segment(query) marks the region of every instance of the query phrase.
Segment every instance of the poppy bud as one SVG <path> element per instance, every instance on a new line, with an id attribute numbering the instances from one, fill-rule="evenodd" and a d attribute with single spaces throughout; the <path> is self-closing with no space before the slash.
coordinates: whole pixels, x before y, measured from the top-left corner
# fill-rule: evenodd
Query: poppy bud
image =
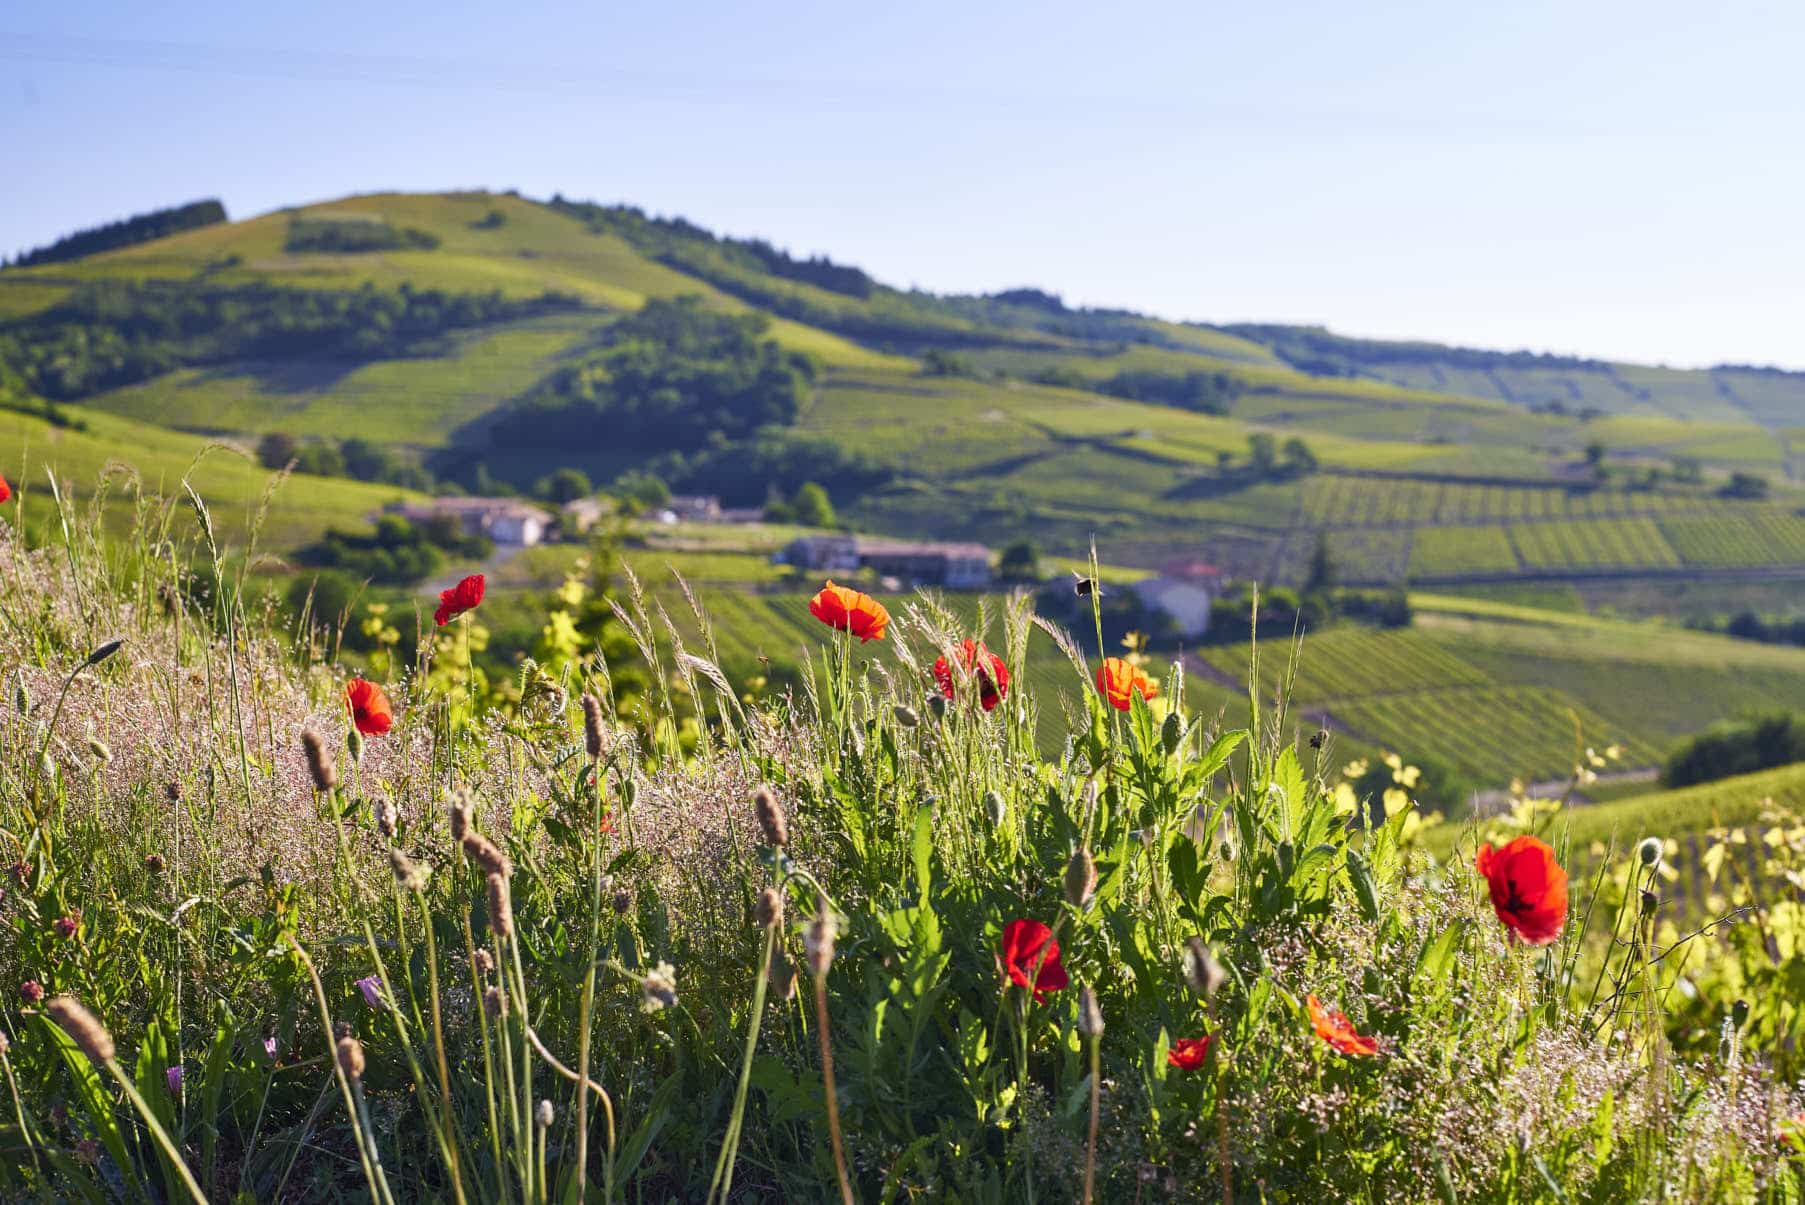
<path id="1" fill-rule="evenodd" d="M 622 888 L 616 891 L 612 898 L 612 906 L 617 915 L 625 916 L 632 907 L 632 897 L 628 889 Z"/>
<path id="2" fill-rule="evenodd" d="M 333 790 L 337 784 L 336 769 L 326 751 L 325 743 L 320 736 L 310 729 L 302 731 L 301 738 L 307 763 L 315 790 L 325 792 Z"/>
<path id="3" fill-rule="evenodd" d="M 1064 889 L 1066 901 L 1075 908 L 1082 910 L 1088 907 L 1094 895 L 1098 877 L 1094 861 L 1089 851 L 1081 846 L 1071 855 L 1064 872 Z"/>
<path id="4" fill-rule="evenodd" d="M 992 790 L 984 792 L 983 803 L 987 815 L 992 826 L 1000 828 L 1005 820 L 1007 813 L 1006 804 L 1000 793 Z"/>
<path id="5" fill-rule="evenodd" d="M 165 785 L 165 795 L 170 803 L 179 803 L 182 798 L 182 788 L 180 782 L 176 780 L 170 780 Z"/>
<path id="6" fill-rule="evenodd" d="M 124 643 L 123 639 L 116 638 L 105 642 L 89 653 L 84 662 L 84 667 L 90 667 L 100 664 L 116 653 Z"/>
<path id="7" fill-rule="evenodd" d="M 541 1130 L 549 1129 L 553 1122 L 555 1114 L 553 1103 L 548 1099 L 542 1099 L 537 1106 L 535 1119 L 538 1126 Z"/>
<path id="8" fill-rule="evenodd" d="M 109 1062 L 115 1057 L 116 1050 L 113 1039 L 105 1027 L 86 1006 L 71 996 L 61 995 L 50 1000 L 45 1006 L 46 1013 L 60 1026 L 91 1061 L 97 1064 Z"/>
<path id="9" fill-rule="evenodd" d="M 20 715 L 27 715 L 30 710 L 30 695 L 24 678 L 22 674 L 16 678 L 15 695 L 15 702 L 16 708 Z"/>
<path id="10" fill-rule="evenodd" d="M 515 932 L 507 881 L 501 874 L 489 874 L 486 880 L 490 927 L 499 937 L 508 938 Z"/>
<path id="11" fill-rule="evenodd" d="M 1200 937 L 1192 936 L 1186 943 L 1183 967 L 1186 982 L 1193 994 L 1212 1001 L 1226 979 L 1226 972 Z"/>
<path id="12" fill-rule="evenodd" d="M 103 766 L 109 764 L 112 759 L 112 754 L 110 748 L 96 736 L 89 734 L 86 739 L 88 750 L 98 763 Z"/>
<path id="13" fill-rule="evenodd" d="M 1739 1029 L 1747 1022 L 1751 1008 L 1745 999 L 1736 999 L 1731 1006 L 1731 1019 L 1734 1026 Z"/>
<path id="14" fill-rule="evenodd" d="M 1661 860 L 1664 851 L 1661 838 L 1650 836 L 1638 844 L 1638 856 L 1641 866 L 1651 868 L 1657 866 Z"/>
<path id="15" fill-rule="evenodd" d="M 920 719 L 919 714 L 911 707 L 901 704 L 897 704 L 892 709 L 894 718 L 899 726 L 905 729 L 912 729 L 918 726 Z"/>
<path id="16" fill-rule="evenodd" d="M 1161 735 L 1162 746 L 1169 757 L 1175 753 L 1181 741 L 1184 729 L 1183 720 L 1175 709 L 1168 714 L 1162 724 Z"/>
<path id="17" fill-rule="evenodd" d="M 364 1074 L 366 1065 L 363 1046 L 355 1037 L 345 1036 L 339 1039 L 336 1046 L 336 1056 L 339 1067 L 347 1078 L 354 1081 L 361 1079 Z"/>
<path id="18" fill-rule="evenodd" d="M 804 946 L 805 956 L 811 974 L 819 979 L 825 975 L 833 959 L 836 934 L 836 922 L 825 897 L 819 896 L 817 915 L 804 932 Z"/>
<path id="19" fill-rule="evenodd" d="M 760 894 L 754 904 L 753 914 L 756 925 L 761 929 L 768 929 L 781 924 L 783 917 L 783 905 L 782 898 L 775 888 L 766 887 Z"/>
<path id="20" fill-rule="evenodd" d="M 1087 1037 L 1096 1038 L 1101 1036 L 1104 1031 L 1104 1023 L 1094 991 L 1089 984 L 1081 987 L 1077 1027 L 1080 1033 Z"/>
<path id="21" fill-rule="evenodd" d="M 762 786 L 754 793 L 753 800 L 756 817 L 767 845 L 779 848 L 787 846 L 788 840 L 787 818 L 774 793 L 767 787 Z"/>
<path id="22" fill-rule="evenodd" d="M 927 706 L 933 717 L 937 720 L 944 719 L 948 704 L 943 695 L 934 694 L 927 697 Z"/>
<path id="23" fill-rule="evenodd" d="M 591 759 L 599 759 L 605 754 L 604 720 L 601 702 L 596 696 L 586 692 L 582 697 L 586 751 Z"/>
<path id="24" fill-rule="evenodd" d="M 1659 904 L 1659 897 L 1657 893 L 1651 890 L 1643 890 L 1641 894 L 1641 914 L 1645 917 L 1652 916 Z"/>
<path id="25" fill-rule="evenodd" d="M 348 731 L 346 741 L 348 751 L 354 763 L 360 763 L 364 745 L 363 735 L 354 727 Z"/>

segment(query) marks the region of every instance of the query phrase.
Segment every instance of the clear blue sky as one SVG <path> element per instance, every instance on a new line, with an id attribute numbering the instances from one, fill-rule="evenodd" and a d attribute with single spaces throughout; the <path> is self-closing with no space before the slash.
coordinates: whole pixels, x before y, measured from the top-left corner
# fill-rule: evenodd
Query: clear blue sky
<path id="1" fill-rule="evenodd" d="M 1037 284 L 1080 304 L 1119 305 L 1189 319 L 1319 322 L 1349 333 L 1574 352 L 1677 364 L 1753 361 L 1805 368 L 1805 4 L 1592 3 L 1438 4 L 738 4 L 102 3 L 69 2 L 0 11 L 0 246 L 16 251 L 85 225 L 200 196 L 219 195 L 235 217 L 354 191 L 486 187 L 635 204 L 861 265 L 888 282 L 954 292 Z"/>

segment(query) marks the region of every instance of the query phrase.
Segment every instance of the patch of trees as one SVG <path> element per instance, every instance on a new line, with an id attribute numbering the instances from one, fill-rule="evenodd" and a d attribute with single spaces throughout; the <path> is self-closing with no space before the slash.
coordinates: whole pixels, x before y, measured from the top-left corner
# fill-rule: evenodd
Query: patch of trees
<path id="1" fill-rule="evenodd" d="M 1485 372 L 1502 368 L 1524 368 L 1608 371 L 1611 366 L 1605 361 L 1521 350 L 1505 352 L 1412 341 L 1392 341 L 1352 338 L 1334 334 L 1322 327 L 1261 324 L 1232 324 L 1219 328 L 1268 346 L 1292 367 L 1314 376 L 1355 376 L 1364 368 L 1388 364 L 1431 364 Z"/>
<path id="2" fill-rule="evenodd" d="M 1737 638 L 1765 643 L 1805 646 L 1805 617 L 1779 618 L 1765 618 L 1755 611 L 1746 609 L 1725 620 L 1690 620 L 1687 626 L 1696 630 L 1713 631 Z"/>
<path id="3" fill-rule="evenodd" d="M 1805 716 L 1778 710 L 1714 724 L 1676 749 L 1663 767 L 1662 782 L 1669 787 L 1681 787 L 1780 766 L 1805 761 Z"/>
<path id="4" fill-rule="evenodd" d="M 410 585 L 444 570 L 452 558 L 465 562 L 485 559 L 493 553 L 493 544 L 486 537 L 467 535 L 453 516 L 438 516 L 416 524 L 399 515 L 385 514 L 378 518 L 372 533 L 348 533 L 329 527 L 320 540 L 302 550 L 298 557 L 305 565 L 340 571 L 351 577 L 388 585 Z"/>
<path id="5" fill-rule="evenodd" d="M 790 497 L 811 481 L 840 496 L 854 496 L 888 483 L 893 475 L 889 468 L 863 454 L 848 451 L 824 437 L 768 428 L 743 441 L 712 440 L 700 450 L 670 452 L 651 461 L 645 468 L 681 492 L 706 492 L 718 494 L 725 505 L 737 507 L 766 506 L 774 497 Z"/>
<path id="6" fill-rule="evenodd" d="M 225 222 L 228 214 L 218 199 L 208 199 L 137 215 L 130 218 L 70 234 L 46 246 L 23 253 L 15 262 L 18 267 L 64 262 L 157 239 L 182 232 Z"/>
<path id="7" fill-rule="evenodd" d="M 1287 640 L 1297 631 L 1315 631 L 1339 619 L 1381 628 L 1399 628 L 1409 626 L 1413 616 L 1406 593 L 1401 589 L 1373 590 L 1307 586 L 1301 591 L 1282 586 L 1260 590 L 1256 629 L 1253 586 L 1240 583 L 1212 601 L 1208 628 L 1203 641 L 1213 644 L 1242 642 L 1251 638 Z"/>
<path id="8" fill-rule="evenodd" d="M 179 367 L 215 364 L 250 358 L 305 357 L 311 359 L 365 360 L 431 354 L 441 349 L 437 338 L 450 331 L 577 307 L 576 298 L 549 292 L 530 300 L 508 300 L 499 293 L 454 293 L 403 286 L 390 292 L 367 284 L 355 292 L 300 289 L 261 284 L 226 286 L 190 281 L 104 281 L 84 285 L 47 310 L 0 325 L 0 361 L 9 364 L 35 393 L 56 400 L 71 400 L 108 389 L 139 383 Z"/>
<path id="9" fill-rule="evenodd" d="M 1165 372 L 1154 370 L 1124 370 L 1103 378 L 1090 377 L 1066 367 L 1054 367 L 1034 373 L 1034 383 L 1089 391 L 1127 399 L 1216 415 L 1228 414 L 1235 400 L 1244 392 L 1244 384 L 1231 373 L 1219 371 Z"/>
<path id="10" fill-rule="evenodd" d="M 794 421 L 816 375 L 811 361 L 765 337 L 769 322 L 761 315 L 729 315 L 706 310 L 698 297 L 653 300 L 609 329 L 607 346 L 581 363 L 568 366 L 540 384 L 496 423 L 489 435 L 502 446 L 542 447 L 599 441 L 649 450 L 694 449 L 744 439 L 767 427 L 785 427 Z"/>
<path id="11" fill-rule="evenodd" d="M 1767 478 L 1759 474 L 1743 471 L 1733 472 L 1727 483 L 1718 490 L 1719 494 L 1726 498 L 1745 500 L 1765 500 L 1769 495 L 1770 486 Z"/>
<path id="12" fill-rule="evenodd" d="M 288 253 L 329 253 L 352 254 L 387 251 L 432 250 L 440 245 L 439 237 L 429 232 L 413 227 L 396 227 L 378 220 L 295 217 L 290 224 L 284 249 Z"/>
<path id="13" fill-rule="evenodd" d="M 1218 415 L 1227 414 L 1244 389 L 1242 382 L 1230 373 L 1219 371 L 1200 371 L 1172 373 L 1149 370 L 1125 370 L 1096 383 L 1093 387 L 1103 393 L 1132 400 L 1160 404 L 1198 412 Z"/>
<path id="14" fill-rule="evenodd" d="M 262 438 L 257 447 L 258 460 L 267 468 L 277 470 L 293 463 L 297 472 L 321 476 L 351 477 L 361 481 L 386 483 L 427 492 L 436 486 L 432 475 L 416 464 L 367 439 L 354 437 L 340 441 L 322 440 L 303 442 L 284 432 L 271 432 Z"/>
<path id="15" fill-rule="evenodd" d="M 818 482 L 806 481 L 787 499 L 780 498 L 766 504 L 764 516 L 768 522 L 792 523 L 821 528 L 831 528 L 838 525 L 838 520 L 827 490 Z"/>
<path id="16" fill-rule="evenodd" d="M 869 298 L 878 286 L 861 268 L 836 262 L 822 254 L 801 259 L 761 238 L 739 239 L 721 236 L 680 217 L 669 218 L 647 215 L 643 210 L 628 206 L 605 206 L 567 201 L 555 196 L 552 206 L 585 222 L 591 229 L 612 232 L 655 256 L 681 256 L 700 243 L 732 264 L 858 299 Z"/>

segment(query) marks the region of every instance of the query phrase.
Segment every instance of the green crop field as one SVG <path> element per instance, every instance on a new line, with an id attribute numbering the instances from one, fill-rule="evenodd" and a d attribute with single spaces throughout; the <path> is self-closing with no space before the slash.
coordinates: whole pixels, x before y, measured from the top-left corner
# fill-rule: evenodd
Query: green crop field
<path id="1" fill-rule="evenodd" d="M 1504 528 L 1496 526 L 1470 526 L 1449 528 L 1419 527 L 1413 533 L 1408 571 L 1411 578 L 1470 574 L 1494 574 L 1514 572 L 1518 566 L 1516 555 Z"/>
<path id="2" fill-rule="evenodd" d="M 1652 519 L 1634 518 L 1511 525 L 1510 536 L 1524 564 L 1535 569 L 1568 569 L 1590 567 L 1666 567 L 1679 565 L 1679 557 Z"/>
<path id="3" fill-rule="evenodd" d="M 1727 508 L 1708 515 L 1663 517 L 1660 527 L 1679 556 L 1688 563 L 1707 565 L 1731 565 L 1805 561 L 1805 517 L 1772 509 L 1748 510 Z"/>

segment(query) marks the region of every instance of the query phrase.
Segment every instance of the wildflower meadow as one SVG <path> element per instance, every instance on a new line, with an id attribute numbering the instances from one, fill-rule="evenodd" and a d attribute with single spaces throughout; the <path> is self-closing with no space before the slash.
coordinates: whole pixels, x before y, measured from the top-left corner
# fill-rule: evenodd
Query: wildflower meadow
<path id="1" fill-rule="evenodd" d="M 1102 654 L 1102 623 L 1076 634 L 1034 615 L 1026 595 L 992 599 L 963 621 L 934 596 L 823 584 L 809 609 L 821 623 L 799 686 L 752 696 L 723 673 L 698 601 L 699 646 L 633 580 L 572 579 L 549 604 L 541 652 L 505 676 L 479 663 L 486 580 L 473 572 L 421 608 L 417 657 L 336 655 L 339 615 L 286 616 L 258 589 L 255 510 L 246 549 L 226 549 L 205 498 L 128 492 L 109 509 L 57 498 L 56 520 L 27 540 L 14 507 L 0 516 L 0 635 L 7 694 L 0 716 L 0 1072 L 0 1192 L 16 1201 L 1371 1201 L 1805 1201 L 1805 1093 L 1801 1093 L 1805 829 L 1790 815 L 1708 846 L 1715 910 L 1671 901 L 1673 848 L 1656 832 L 1573 848 L 1561 800 L 1520 796 L 1505 814 L 1456 826 L 1418 808 L 1401 758 L 1379 797 L 1362 797 L 1330 734 L 1298 722 L 1257 661 L 1309 662 L 1309 639 L 1258 645 L 1247 704 L 1225 715 L 1186 709 L 1183 664 Z M 1065 688 L 1037 693 L 1020 669 L 1030 637 L 1053 640 L 1071 662 Z M 1058 747 L 1036 740 L 1042 715 L 1058 717 Z"/>

